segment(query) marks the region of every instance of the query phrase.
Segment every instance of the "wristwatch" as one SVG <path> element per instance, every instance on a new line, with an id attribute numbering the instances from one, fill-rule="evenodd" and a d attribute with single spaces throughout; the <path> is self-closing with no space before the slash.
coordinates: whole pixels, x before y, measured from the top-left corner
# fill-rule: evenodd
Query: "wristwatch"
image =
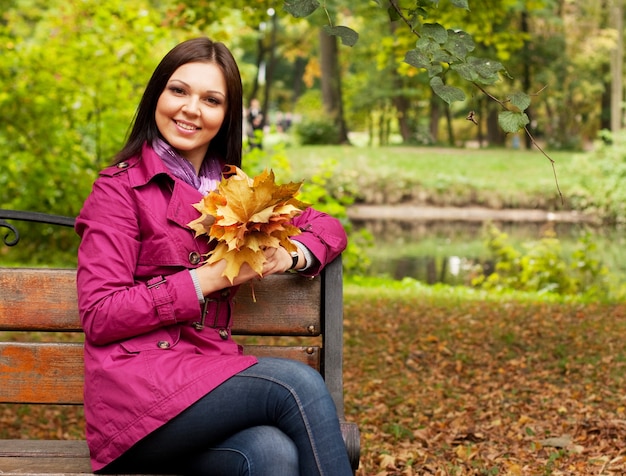
<path id="1" fill-rule="evenodd" d="M 292 264 L 290 268 L 288 269 L 292 270 L 295 270 L 299 260 L 299 255 L 297 251 L 291 251 L 290 254 L 292 258 Z"/>

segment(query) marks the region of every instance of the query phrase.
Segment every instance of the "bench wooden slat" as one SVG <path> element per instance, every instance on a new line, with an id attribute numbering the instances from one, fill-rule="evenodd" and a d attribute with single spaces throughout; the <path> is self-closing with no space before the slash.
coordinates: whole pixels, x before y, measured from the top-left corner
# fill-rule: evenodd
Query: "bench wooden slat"
<path id="1" fill-rule="evenodd" d="M 82 403 L 84 369 L 83 364 L 83 346 L 79 343 L 0 343 L 0 403 Z"/>
<path id="2" fill-rule="evenodd" d="M 88 475 L 92 474 L 89 458 L 89 451 L 85 441 L 78 441 L 66 440 L 62 441 L 52 440 L 0 440 L 0 474 L 5 475 L 69 474 L 76 475 Z"/>
<path id="3" fill-rule="evenodd" d="M 320 321 L 321 287 L 319 279 L 304 279 L 300 276 L 289 274 L 282 274 L 269 277 L 263 280 L 242 286 L 235 298 L 233 328 L 233 333 L 241 335 L 319 335 L 321 331 Z M 76 270 L 48 269 L 0 268 L 0 330 L 41 331 L 80 331 L 80 325 L 76 303 Z"/>
<path id="4" fill-rule="evenodd" d="M 79 343 L 59 343 L 23 342 L 5 343 L 0 342 L 0 403 L 16 403 L 83 404 L 83 346 Z M 243 347 L 246 354 L 262 357 L 272 356 L 293 359 L 307 364 L 319 371 L 320 367 L 320 348 L 316 346 L 290 346 L 248 345 Z"/>
<path id="5" fill-rule="evenodd" d="M 320 370 L 321 350 L 319 346 L 286 346 L 264 345 L 244 345 L 244 354 L 253 355 L 257 357 L 274 357 L 285 358 L 299 361 L 308 365 L 319 371 Z"/>
<path id="6" fill-rule="evenodd" d="M 322 295 L 320 279 L 307 279 L 295 274 L 287 273 L 286 274 L 274 275 L 242 285 L 235 296 L 233 314 L 233 333 L 239 335 L 268 335 L 319 336 L 322 330 L 320 321 Z"/>
<path id="7" fill-rule="evenodd" d="M 20 268 L 0 268 L 0 326 L 0 330 L 38 330 L 42 329 L 51 331 L 80 330 L 76 302 L 75 270 L 26 269 Z"/>
<path id="8" fill-rule="evenodd" d="M 17 439 L 13 440 L 0 440 L 0 457 L 26 456 L 29 457 L 62 457 L 66 458 L 89 457 L 89 452 L 85 441 L 79 440 L 26 440 Z"/>
<path id="9" fill-rule="evenodd" d="M 42 475 L 92 475 L 89 458 L 61 458 L 54 456 L 49 457 L 32 457 L 6 458 L 0 457 L 0 468 L 2 468 L 2 475 L 23 475 L 28 474 L 29 476 Z"/>

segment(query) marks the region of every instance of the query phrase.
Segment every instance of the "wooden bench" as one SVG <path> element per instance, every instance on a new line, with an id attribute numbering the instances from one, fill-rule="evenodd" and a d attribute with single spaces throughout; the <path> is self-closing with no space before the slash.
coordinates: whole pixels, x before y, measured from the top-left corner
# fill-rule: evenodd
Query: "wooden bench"
<path id="1" fill-rule="evenodd" d="M 82 332 L 78 316 L 74 269 L 12 268 L 0 267 L 0 403 L 81 405 L 83 401 L 83 365 Z M 342 366 L 343 350 L 343 311 L 342 266 L 340 257 L 328 265 L 319 278 L 311 279 L 289 273 L 269 277 L 254 284 L 255 303 L 250 285 L 243 285 L 235 298 L 233 334 L 240 336 L 246 353 L 261 356 L 278 356 L 300 360 L 317 369 L 323 376 L 337 407 L 343 434 L 353 468 L 357 470 L 360 454 L 359 430 L 356 424 L 346 421 L 344 411 Z M 63 474 L 67 475 L 92 474 L 86 442 L 73 440 L 0 440 L 0 475 Z M 23 219 L 72 226 L 73 218 L 0 210 L 0 226 L 8 227 L 13 235 L 4 237 L 5 245 L 15 245 L 19 239 L 18 230 L 5 219 Z M 18 333 L 23 338 L 25 332 L 46 332 L 48 336 L 60 336 L 38 341 L 17 341 L 12 336 Z"/>

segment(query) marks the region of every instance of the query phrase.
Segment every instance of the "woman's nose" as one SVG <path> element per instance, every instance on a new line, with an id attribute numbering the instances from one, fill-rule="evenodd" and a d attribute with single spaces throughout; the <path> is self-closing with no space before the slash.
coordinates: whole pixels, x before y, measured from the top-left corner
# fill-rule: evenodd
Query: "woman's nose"
<path id="1" fill-rule="evenodd" d="M 199 113 L 199 99 L 194 97 L 189 96 L 187 100 L 183 105 L 183 111 L 189 114 L 191 114 L 195 115 Z"/>

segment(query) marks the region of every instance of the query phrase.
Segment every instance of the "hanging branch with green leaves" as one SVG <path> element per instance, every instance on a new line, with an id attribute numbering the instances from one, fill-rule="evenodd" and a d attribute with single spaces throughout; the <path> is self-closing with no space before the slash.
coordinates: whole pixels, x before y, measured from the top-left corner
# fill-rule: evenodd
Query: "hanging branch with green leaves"
<path id="1" fill-rule="evenodd" d="M 531 96 L 521 91 L 510 93 L 506 99 L 499 99 L 487 91 L 487 87 L 493 85 L 503 77 L 512 78 L 500 61 L 487 58 L 481 58 L 471 55 L 475 48 L 475 42 L 470 34 L 459 29 L 447 29 L 437 22 L 424 22 L 429 16 L 429 11 L 438 6 L 439 0 L 413 0 L 410 7 L 400 6 L 399 0 L 375 0 L 379 7 L 385 8 L 391 22 L 402 21 L 418 39 L 414 48 L 406 52 L 404 60 L 409 65 L 427 72 L 432 91 L 449 105 L 466 99 L 465 93 L 462 89 L 446 84 L 446 75 L 453 72 L 474 86 L 490 99 L 498 104 L 502 110 L 498 116 L 498 122 L 504 133 L 516 133 L 522 130 L 527 134 L 533 144 L 551 163 L 558 192 L 563 202 L 563 197 L 559 187 L 554 161 L 537 142 L 528 128 L 529 118 L 526 112 L 531 103 Z M 284 0 L 284 8 L 288 13 L 297 18 L 307 17 L 320 8 L 325 12 L 329 24 L 323 27 L 327 34 L 338 37 L 345 46 L 355 46 L 360 35 L 350 27 L 334 25 L 332 17 L 325 3 L 321 4 L 318 0 Z M 449 0 L 453 6 L 469 11 L 469 0 Z M 468 120 L 477 124 L 475 112 L 471 110 L 467 116 Z"/>

